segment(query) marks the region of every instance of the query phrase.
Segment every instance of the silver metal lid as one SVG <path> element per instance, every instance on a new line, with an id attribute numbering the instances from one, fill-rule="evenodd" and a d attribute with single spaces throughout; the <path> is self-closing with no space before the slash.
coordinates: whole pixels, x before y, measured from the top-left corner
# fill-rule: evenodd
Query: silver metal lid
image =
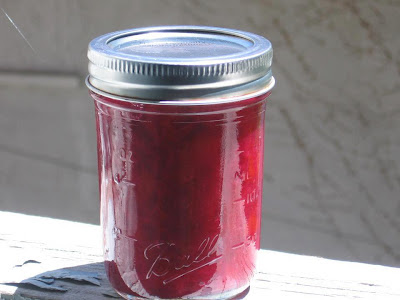
<path id="1" fill-rule="evenodd" d="M 204 98 L 219 96 L 223 97 L 236 96 L 256 92 L 261 90 L 265 92 L 272 88 L 274 81 L 271 71 L 272 55 L 272 46 L 268 40 L 258 35 L 236 30 L 212 27 L 194 26 L 163 26 L 125 30 L 107 34 L 94 39 L 89 45 L 88 53 L 89 63 L 89 75 L 87 82 L 89 88 L 123 97 L 160 101 L 181 100 Z"/>

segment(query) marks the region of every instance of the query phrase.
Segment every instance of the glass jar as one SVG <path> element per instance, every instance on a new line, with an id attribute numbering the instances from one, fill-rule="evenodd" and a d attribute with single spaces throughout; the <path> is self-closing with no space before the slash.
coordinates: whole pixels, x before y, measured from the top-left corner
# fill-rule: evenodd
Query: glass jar
<path id="1" fill-rule="evenodd" d="M 256 258 L 259 249 L 263 174 L 264 124 L 266 100 L 274 83 L 271 73 L 272 48 L 267 40 L 254 34 L 228 29 L 193 26 L 170 26 L 135 29 L 108 34 L 93 40 L 89 47 L 89 76 L 86 83 L 95 102 L 98 144 L 99 179 L 106 273 L 114 289 L 126 299 L 225 299 L 234 297 L 247 289 L 255 272 Z"/>

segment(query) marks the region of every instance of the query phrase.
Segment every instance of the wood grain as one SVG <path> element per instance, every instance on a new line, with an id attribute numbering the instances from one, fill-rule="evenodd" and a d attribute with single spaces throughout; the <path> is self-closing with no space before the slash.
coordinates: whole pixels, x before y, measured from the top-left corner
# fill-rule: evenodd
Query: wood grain
<path id="1" fill-rule="evenodd" d="M 47 272 L 54 274 L 66 273 L 71 274 L 97 274 L 100 286 L 95 278 L 93 283 L 62 279 L 56 279 L 54 285 L 67 291 L 48 291 L 25 284 L 10 285 L 0 283 L 0 299 L 44 299 L 48 300 L 67 299 L 107 299 L 118 298 L 106 278 L 102 262 L 100 226 L 6 212 L 0 212 L 0 282 L 19 282 Z M 258 262 L 258 273 L 248 293 L 243 299 L 249 300 L 285 298 L 283 299 L 323 299 L 327 298 L 342 299 L 400 299 L 400 269 L 366 264 L 338 261 L 266 250 L 261 250 Z"/>

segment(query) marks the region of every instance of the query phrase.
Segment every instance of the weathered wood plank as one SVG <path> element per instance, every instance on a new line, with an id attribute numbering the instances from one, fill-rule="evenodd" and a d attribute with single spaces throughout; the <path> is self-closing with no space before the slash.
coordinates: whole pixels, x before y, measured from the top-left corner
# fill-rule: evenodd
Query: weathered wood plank
<path id="1" fill-rule="evenodd" d="M 100 230 L 99 226 L 5 212 L 0 212 L 0 282 L 21 281 L 48 272 L 49 276 L 42 280 L 54 280 L 53 286 L 61 291 L 48 291 L 26 285 L 15 286 L 0 284 L 0 299 L 44 299 L 48 300 L 67 299 L 110 299 L 117 296 L 110 286 L 105 276 L 102 261 Z M 400 299 L 400 269 L 387 267 L 340 261 L 262 250 L 258 263 L 258 273 L 251 287 L 250 291 L 244 299 L 251 300 L 284 298 L 285 299 L 323 299 L 327 298 L 342 299 Z M 60 270 L 67 271 L 68 275 L 85 281 L 56 279 L 65 275 L 64 271 L 61 275 Z"/>

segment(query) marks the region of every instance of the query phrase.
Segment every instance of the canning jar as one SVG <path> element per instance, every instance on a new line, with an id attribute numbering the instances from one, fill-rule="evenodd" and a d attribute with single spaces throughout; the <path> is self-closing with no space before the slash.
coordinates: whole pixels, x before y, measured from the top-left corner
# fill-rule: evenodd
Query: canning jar
<path id="1" fill-rule="evenodd" d="M 270 42 L 261 36 L 237 30 L 202 26 L 164 26 L 126 30 L 103 35 L 93 40 L 88 47 L 89 75 L 86 81 L 95 104 L 100 195 L 106 273 L 114 289 L 126 299 L 230 299 L 247 289 L 255 271 L 257 252 L 260 246 L 260 231 L 263 175 L 264 123 L 266 99 L 275 83 L 271 73 L 272 49 Z"/>

